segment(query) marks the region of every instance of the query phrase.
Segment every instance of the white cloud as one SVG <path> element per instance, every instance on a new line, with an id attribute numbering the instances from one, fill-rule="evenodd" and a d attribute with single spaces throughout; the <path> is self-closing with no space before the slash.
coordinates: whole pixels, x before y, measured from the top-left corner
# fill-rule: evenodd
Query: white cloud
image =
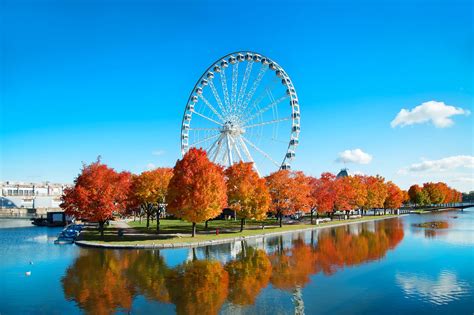
<path id="1" fill-rule="evenodd" d="M 156 165 L 152 163 L 148 163 L 146 167 L 148 171 L 149 170 L 152 170 L 156 168 Z"/>
<path id="2" fill-rule="evenodd" d="M 370 154 L 364 152 L 360 149 L 356 149 L 350 150 L 346 150 L 342 152 L 339 153 L 339 157 L 336 160 L 336 162 L 343 163 L 367 164 L 371 163 L 372 157 Z"/>
<path id="3" fill-rule="evenodd" d="M 160 156 L 165 154 L 165 151 L 163 150 L 156 150 L 152 152 L 152 155 L 156 156 Z"/>
<path id="4" fill-rule="evenodd" d="M 451 183 L 452 182 L 458 183 L 456 182 L 465 183 L 474 183 L 474 177 L 459 177 L 451 179 Z"/>
<path id="5" fill-rule="evenodd" d="M 429 171 L 431 172 L 436 171 L 444 171 L 463 167 L 464 168 L 474 168 L 474 156 L 461 155 L 443 158 L 438 160 L 425 160 L 420 163 L 416 163 L 409 166 L 399 171 L 400 174 L 405 174 L 409 172 L 422 172 Z"/>
<path id="6" fill-rule="evenodd" d="M 449 117 L 457 115 L 469 115 L 471 111 L 448 105 L 443 102 L 432 101 L 428 101 L 410 110 L 408 109 L 402 109 L 391 123 L 391 127 L 401 126 L 401 127 L 409 125 L 426 123 L 431 121 L 435 127 L 440 128 L 450 127 L 453 123 L 453 120 Z"/>

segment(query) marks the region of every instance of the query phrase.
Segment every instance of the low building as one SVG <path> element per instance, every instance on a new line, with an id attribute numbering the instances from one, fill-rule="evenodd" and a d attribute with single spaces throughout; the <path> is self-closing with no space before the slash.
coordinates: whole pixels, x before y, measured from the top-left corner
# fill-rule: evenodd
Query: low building
<path id="1" fill-rule="evenodd" d="M 0 209 L 8 210 L 12 213 L 16 213 L 11 210 L 20 209 L 41 210 L 39 211 L 28 211 L 27 214 L 38 213 L 44 213 L 48 210 L 58 210 L 61 202 L 61 197 L 65 189 L 69 185 L 46 182 L 38 183 L 15 182 L 11 181 L 7 181 L 3 182 L 0 182 Z M 18 212 L 20 214 L 23 212 Z"/>

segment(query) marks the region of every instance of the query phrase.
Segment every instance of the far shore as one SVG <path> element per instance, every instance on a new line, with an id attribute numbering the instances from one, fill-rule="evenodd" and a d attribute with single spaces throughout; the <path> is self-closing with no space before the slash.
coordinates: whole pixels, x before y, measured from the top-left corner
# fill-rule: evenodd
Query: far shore
<path id="1" fill-rule="evenodd" d="M 375 216 L 365 216 L 361 218 L 344 220 L 340 221 L 336 220 L 317 225 L 299 224 L 289 224 L 285 225 L 281 228 L 276 226 L 268 226 L 263 229 L 248 229 L 241 232 L 235 232 L 219 234 L 199 234 L 193 238 L 186 234 L 179 236 L 172 236 L 164 234 L 147 234 L 153 238 L 142 240 L 126 240 L 126 236 L 124 237 L 115 236 L 106 240 L 101 240 L 99 235 L 95 232 L 85 231 L 75 243 L 80 246 L 100 248 L 123 249 L 154 249 L 177 248 L 189 248 L 228 243 L 264 237 L 268 237 L 291 233 L 305 232 L 306 231 L 353 224 L 367 222 L 389 219 L 409 215 L 407 214 L 396 215 L 391 214 L 387 215 Z"/>

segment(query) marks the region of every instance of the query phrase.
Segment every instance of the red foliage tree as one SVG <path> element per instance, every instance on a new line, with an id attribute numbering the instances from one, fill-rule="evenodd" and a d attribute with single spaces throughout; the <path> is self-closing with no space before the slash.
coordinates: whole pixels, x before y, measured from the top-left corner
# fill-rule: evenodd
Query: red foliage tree
<path id="1" fill-rule="evenodd" d="M 302 172 L 292 172 L 288 170 L 280 170 L 273 173 L 266 177 L 267 185 L 269 189 L 272 201 L 271 210 L 279 219 L 280 228 L 282 225 L 282 219 L 284 215 L 289 215 L 293 214 L 299 210 L 306 211 L 309 205 L 310 187 L 307 179 Z"/>
<path id="2" fill-rule="evenodd" d="M 112 218 L 113 214 L 122 212 L 126 209 L 128 196 L 131 182 L 131 175 L 127 172 L 118 173 L 113 169 L 101 163 L 99 158 L 97 161 L 88 165 L 83 164 L 83 169 L 74 182 L 74 186 L 66 189 L 62 197 L 61 209 L 64 209 L 66 214 L 71 215 L 77 218 L 99 223 L 100 232 L 103 237 L 104 230 L 103 228 L 106 221 Z"/>

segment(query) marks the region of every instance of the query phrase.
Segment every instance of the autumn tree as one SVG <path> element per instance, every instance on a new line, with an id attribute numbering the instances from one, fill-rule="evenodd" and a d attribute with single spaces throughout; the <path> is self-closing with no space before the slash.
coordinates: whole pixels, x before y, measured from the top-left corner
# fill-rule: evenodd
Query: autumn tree
<path id="1" fill-rule="evenodd" d="M 168 187 L 168 208 L 169 212 L 177 217 L 192 222 L 192 235 L 194 238 L 196 231 L 196 223 L 205 221 L 213 218 L 220 214 L 227 203 L 226 184 L 222 168 L 209 160 L 205 151 L 201 149 L 191 148 L 184 156 L 181 160 L 178 160 L 173 170 L 173 174 Z"/>
<path id="2" fill-rule="evenodd" d="M 229 207 L 235 211 L 237 215 L 241 220 L 241 233 L 243 230 L 244 224 L 246 219 L 254 219 L 261 220 L 265 218 L 270 204 L 270 195 L 264 179 L 259 177 L 259 175 L 255 172 L 251 163 L 238 162 L 234 164 L 226 169 L 225 172 L 227 188 L 227 198 Z"/>
<path id="3" fill-rule="evenodd" d="M 376 175 L 378 176 L 365 176 L 364 181 L 367 188 L 367 195 L 366 202 L 363 209 L 373 209 L 382 208 L 387 195 L 387 189 L 385 185 L 383 177 Z"/>
<path id="4" fill-rule="evenodd" d="M 310 198 L 309 198 L 311 206 L 311 222 L 313 222 L 313 214 L 314 210 L 317 210 L 317 214 L 322 213 L 328 213 L 333 211 L 335 207 L 336 191 L 334 187 L 334 182 L 337 177 L 333 174 L 326 172 L 327 173 L 322 173 L 320 178 L 310 178 L 309 182 L 310 190 Z"/>
<path id="5" fill-rule="evenodd" d="M 409 188 L 408 192 L 410 199 L 410 200 L 415 206 L 415 208 L 418 204 L 420 206 L 429 204 L 429 197 L 426 191 L 421 188 L 421 187 L 417 185 L 413 185 Z"/>
<path id="6" fill-rule="evenodd" d="M 173 173 L 172 168 L 157 168 L 153 170 L 143 172 L 138 176 L 134 177 L 132 181 L 132 190 L 133 198 L 138 201 L 139 205 L 146 214 L 147 223 L 146 225 L 149 229 L 150 221 L 150 217 L 156 213 L 157 219 L 157 231 L 159 234 L 160 220 L 160 216 L 166 201 L 166 198 L 168 190 L 168 186 Z"/>
<path id="7" fill-rule="evenodd" d="M 426 193 L 429 199 L 431 204 L 440 204 L 444 201 L 444 197 L 441 190 L 440 191 L 439 186 L 438 184 L 429 182 L 430 183 L 424 183 L 422 188 Z"/>
<path id="8" fill-rule="evenodd" d="M 272 201 L 271 206 L 271 210 L 279 220 L 280 227 L 282 227 L 282 219 L 284 215 L 290 215 L 299 210 L 306 211 L 310 203 L 308 198 L 310 195 L 310 187 L 307 179 L 302 172 L 292 172 L 288 170 L 279 170 L 266 177 L 266 182 L 269 189 Z"/>
<path id="9" fill-rule="evenodd" d="M 403 192 L 397 185 L 390 181 L 386 183 L 387 193 L 383 206 L 384 208 L 384 215 L 386 210 L 387 209 L 399 209 L 401 206 L 404 200 L 404 196 Z"/>
<path id="10" fill-rule="evenodd" d="M 102 237 L 104 233 L 104 225 L 106 221 L 112 218 L 113 214 L 122 212 L 126 209 L 128 196 L 131 182 L 131 175 L 127 172 L 118 173 L 113 169 L 101 163 L 100 158 L 97 161 L 88 165 L 84 164 L 81 172 L 74 181 L 74 186 L 65 189 L 62 198 L 61 208 L 65 210 L 65 213 L 80 219 L 96 222 L 98 222 L 101 235 Z"/>

